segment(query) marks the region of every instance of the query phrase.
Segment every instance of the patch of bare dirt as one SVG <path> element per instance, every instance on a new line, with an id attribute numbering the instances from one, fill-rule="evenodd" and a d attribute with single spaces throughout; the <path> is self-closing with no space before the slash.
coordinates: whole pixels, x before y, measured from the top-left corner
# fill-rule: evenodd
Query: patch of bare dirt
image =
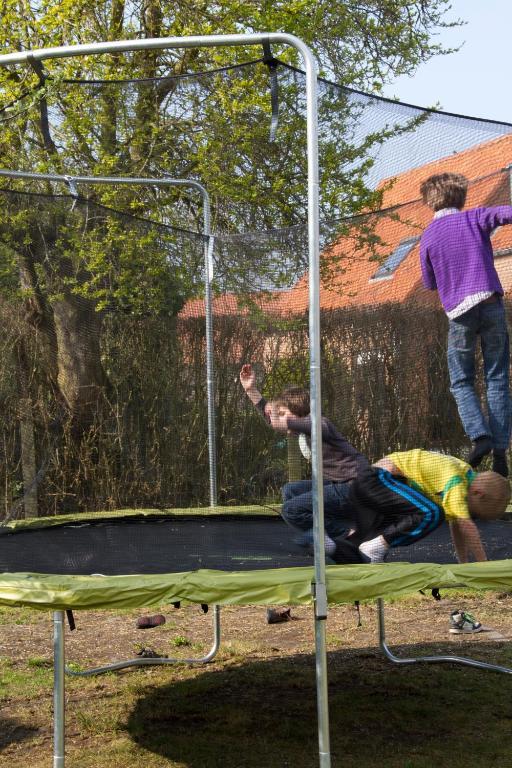
<path id="1" fill-rule="evenodd" d="M 179 609 L 164 605 L 153 611 L 129 612 L 88 611 L 75 613 L 76 628 L 73 632 L 66 630 L 66 660 L 81 665 L 100 665 L 135 657 L 142 648 L 149 648 L 159 654 L 178 658 L 201 657 L 211 646 L 213 636 L 211 611 L 205 615 L 199 606 L 189 605 Z M 386 604 L 386 634 L 390 645 L 424 644 L 454 647 L 452 652 L 458 653 L 458 648 L 492 641 L 507 642 L 512 639 L 512 596 L 508 594 L 485 593 L 479 598 L 455 598 L 447 592 L 439 603 L 427 595 Z M 227 607 L 221 609 L 221 652 L 261 657 L 314 651 L 314 629 L 312 607 L 291 606 L 291 620 L 282 623 L 267 624 L 265 607 Z M 13 622 L 0 625 L 0 656 L 16 662 L 35 659 L 51 661 L 53 652 L 51 614 L 33 612 L 26 623 L 16 623 L 16 609 L 12 609 Z M 363 650 L 377 646 L 377 610 L 374 604 L 361 605 L 361 626 L 358 625 L 358 613 L 353 605 L 332 606 L 326 626 L 328 649 Z M 486 627 L 486 631 L 472 635 L 449 635 L 449 613 L 456 608 L 468 609 Z M 165 614 L 166 623 L 158 627 L 142 630 L 136 627 L 137 616 L 154 613 Z"/>

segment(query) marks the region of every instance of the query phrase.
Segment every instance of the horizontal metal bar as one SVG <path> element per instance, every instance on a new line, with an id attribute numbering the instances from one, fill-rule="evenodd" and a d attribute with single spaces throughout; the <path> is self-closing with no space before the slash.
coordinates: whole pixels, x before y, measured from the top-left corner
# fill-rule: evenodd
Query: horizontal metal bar
<path id="1" fill-rule="evenodd" d="M 38 180 L 46 180 L 67 183 L 72 180 L 77 183 L 92 184 L 101 184 L 112 185 L 116 184 L 127 185 L 131 184 L 135 185 L 174 186 L 188 186 L 196 188 L 207 198 L 207 191 L 203 185 L 195 180 L 187 179 L 140 177 L 81 176 L 68 174 L 64 175 L 11 170 L 9 169 L 0 169 L 0 177 L 16 178 Z"/>
<path id="2" fill-rule="evenodd" d="M 473 667 L 490 671 L 494 671 L 506 674 L 512 674 L 512 669 L 510 668 L 479 661 L 471 658 L 448 655 L 423 656 L 413 657 L 398 657 L 392 653 L 385 641 L 380 641 L 380 647 L 386 657 L 391 661 L 399 665 L 408 665 L 418 663 L 448 663 L 459 664 Z"/>
<path id="3" fill-rule="evenodd" d="M 114 41 L 39 49 L 5 54 L 0 56 L 0 65 L 4 66 L 12 64 L 25 63 L 30 60 L 40 61 L 48 59 L 146 50 L 163 49 L 176 49 L 206 47 L 252 45 L 262 44 L 264 40 L 273 43 L 280 43 L 292 46 L 303 52 L 307 46 L 298 38 L 288 33 L 263 33 L 178 37 L 156 38 Z"/>

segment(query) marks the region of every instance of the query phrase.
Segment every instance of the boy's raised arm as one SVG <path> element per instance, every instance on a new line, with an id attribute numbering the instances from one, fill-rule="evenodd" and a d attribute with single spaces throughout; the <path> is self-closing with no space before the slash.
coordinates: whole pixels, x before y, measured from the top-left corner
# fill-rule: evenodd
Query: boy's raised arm
<path id="1" fill-rule="evenodd" d="M 244 364 L 240 372 L 240 381 L 247 395 L 253 404 L 256 405 L 262 400 L 262 395 L 256 387 L 256 377 L 251 365 L 249 364 Z"/>
<path id="2" fill-rule="evenodd" d="M 240 381 L 245 392 L 253 404 L 268 424 L 271 424 L 271 403 L 267 402 L 255 385 L 256 377 L 251 365 L 249 364 L 244 364 L 239 375 Z"/>
<path id="3" fill-rule="evenodd" d="M 487 560 L 486 552 L 482 543 L 478 529 L 473 520 L 469 519 L 456 519 L 449 522 L 451 535 L 459 562 L 464 563 L 468 562 L 471 554 L 476 561 L 483 561 Z"/>

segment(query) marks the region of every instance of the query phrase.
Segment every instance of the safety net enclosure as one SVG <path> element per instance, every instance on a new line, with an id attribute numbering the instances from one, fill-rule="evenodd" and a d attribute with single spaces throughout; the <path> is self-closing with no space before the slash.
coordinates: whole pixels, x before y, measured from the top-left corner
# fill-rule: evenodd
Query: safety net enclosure
<path id="1" fill-rule="evenodd" d="M 61 182 L 2 178 L 2 270 L 0 311 L 3 325 L 1 387 L 2 515 L 6 518 L 134 508 L 209 505 L 210 493 L 204 287 L 205 279 L 201 200 L 187 189 L 79 184 L 77 198 Z M 115 158 L 116 173 L 132 175 L 142 140 L 141 109 L 151 109 L 160 119 L 148 147 L 147 176 L 181 175 L 182 140 L 195 141 L 192 152 L 210 158 L 200 180 L 212 195 L 211 317 L 215 333 L 211 360 L 215 387 L 217 503 L 224 505 L 280 503 L 280 487 L 295 474 L 309 476 L 295 442 L 271 431 L 246 399 L 238 377 L 242 363 L 251 361 L 264 396 L 269 400 L 290 384 L 309 387 L 309 281 L 305 144 L 305 74 L 273 58 L 271 66 L 261 59 L 227 69 L 134 81 L 103 82 L 101 63 L 80 67 L 65 59 L 66 65 L 50 60 L 4 116 L 6 130 L 29 137 L 41 130 L 41 104 L 47 108 L 45 131 L 62 150 L 66 175 L 96 174 Z M 418 240 L 431 216 L 418 197 L 419 182 L 432 171 L 457 170 L 470 179 L 468 205 L 509 203 L 510 125 L 429 111 L 370 96 L 319 79 L 318 117 L 320 174 L 320 302 L 322 411 L 359 450 L 374 461 L 392 450 L 425 447 L 464 456 L 468 445 L 450 395 L 444 348 L 446 319 L 433 296 L 422 291 L 418 262 Z M 510 285 L 507 228 L 493 235 L 498 271 L 506 290 Z M 39 158 L 30 140 L 16 149 L 18 166 L 34 171 Z M 107 122 L 116 126 L 114 134 L 99 129 Z M 252 89 L 259 93 L 256 104 L 247 98 Z M 191 136 L 189 125 L 201 125 Z"/>
<path id="2" fill-rule="evenodd" d="M 3 167 L 45 173 L 50 167 L 68 179 L 69 191 L 49 177 L 24 180 L 6 173 L 0 195 L 0 312 L 2 321 L 0 391 L 1 510 L 0 547 L 0 603 L 56 610 L 56 765 L 63 766 L 63 609 L 136 607 L 183 600 L 216 604 L 314 603 L 321 766 L 329 767 L 325 635 L 326 603 L 375 598 L 426 588 L 457 586 L 511 589 L 508 521 L 481 527 L 490 562 L 458 564 L 444 525 L 419 544 L 392 552 L 388 564 L 324 566 L 324 483 L 337 480 L 322 467 L 322 415 L 329 418 L 359 454 L 374 462 L 389 453 L 421 448 L 467 458 L 469 446 L 450 395 L 445 344 L 447 320 L 434 295 L 422 289 L 418 242 L 432 215 L 419 198 L 419 183 L 433 173 L 457 172 L 469 179 L 468 207 L 510 204 L 511 125 L 440 113 L 360 93 L 317 78 L 314 59 L 302 43 L 286 34 L 136 41 L 0 56 L 0 64 L 24 70 L 19 78 L 2 77 L 4 135 L 0 150 Z M 263 57 L 232 67 L 168 75 L 163 61 L 144 79 L 117 78 L 98 54 L 213 45 L 263 45 Z M 197 178 L 212 198 L 212 228 L 201 230 L 201 205 L 189 191 L 150 186 L 74 185 L 74 176 L 141 175 Z M 312 478 L 313 557 L 297 546 L 294 533 L 278 516 L 283 485 Z M 266 408 L 290 384 L 311 394 L 309 441 L 290 430 L 269 427 Z M 512 283 L 512 239 L 505 227 L 491 234 L 506 297 Z M 303 61 L 278 61 L 275 48 L 290 44 Z M 239 372 L 249 363 L 254 380 L 245 388 Z"/>
<path id="3" fill-rule="evenodd" d="M 161 65 L 144 79 L 115 78 L 102 56 L 38 58 L 13 63 L 24 72 L 18 84 L 4 79 L 6 146 L 16 147 L 16 157 L 33 171 L 51 147 L 58 148 L 69 189 L 49 175 L 23 179 L 6 171 L 0 191 L 2 276 L 3 368 L 0 381 L 4 542 L 19 541 L 9 524 L 15 519 L 97 515 L 100 520 L 125 508 L 141 511 L 203 508 L 205 520 L 248 506 L 278 511 L 282 485 L 311 475 L 296 435 L 273 432 L 244 391 L 238 376 L 243 363 L 250 363 L 265 400 L 272 400 L 288 385 L 316 388 L 311 405 L 321 410 L 360 452 L 373 461 L 392 451 L 419 447 L 465 457 L 468 447 L 449 389 L 444 347 L 446 319 L 433 297 L 421 288 L 417 243 L 431 216 L 418 197 L 420 181 L 431 172 L 458 171 L 469 178 L 469 205 L 496 205 L 510 202 L 510 125 L 423 109 L 355 91 L 315 77 L 315 110 L 307 101 L 307 74 L 275 56 L 280 37 L 263 43 L 263 56 L 233 66 L 168 75 Z M 201 182 L 216 195 L 211 217 L 215 231 L 200 230 L 201 202 L 183 188 L 75 183 L 72 179 L 108 166 L 132 174 L 142 156 L 154 179 L 185 173 L 185 158 L 203 158 Z M 508 234 L 505 227 L 493 235 L 499 273 L 507 291 L 510 281 Z M 230 553 L 241 545 L 234 531 L 219 539 L 218 562 L 237 564 Z M 318 142 L 318 217 L 306 160 Z M 419 550 L 423 560 L 456 560 L 448 544 L 442 551 L 433 545 Z M 311 222 L 319 229 L 320 263 L 311 263 Z M 309 555 L 297 553 L 291 530 L 284 564 Z M 129 546 L 120 524 L 111 530 L 121 549 Z M 203 559 L 199 546 L 189 561 L 194 572 Z M 110 573 L 106 546 L 104 567 L 95 561 L 93 571 Z M 414 551 L 398 551 L 397 557 L 418 560 Z M 44 536 L 59 536 L 60 525 L 45 529 Z M 158 527 L 144 529 L 158 543 Z M 311 329 L 321 334 L 312 346 Z M 319 382 L 309 379 L 312 364 Z M 288 530 L 278 523 L 283 542 Z M 204 285 L 212 294 L 205 304 Z"/>
<path id="4" fill-rule="evenodd" d="M 250 515 L 242 514 L 225 535 L 216 537 L 213 520 L 251 506 L 258 512 L 278 514 L 283 484 L 310 475 L 296 436 L 273 432 L 246 396 L 238 378 L 242 364 L 250 362 L 265 399 L 271 400 L 289 385 L 310 387 L 310 256 L 308 248 L 306 142 L 306 74 L 275 57 L 275 49 L 264 44 L 262 57 L 233 66 L 169 76 L 156 67 L 151 78 L 115 78 L 101 57 L 25 63 L 19 92 L 6 80 L 4 121 L 12 141 L 23 124 L 26 138 L 16 152 L 27 162 L 41 160 L 29 139 L 41 133 L 59 147 L 67 172 L 60 176 L 3 174 L 1 217 L 3 348 L 1 395 L 3 546 L 17 549 L 12 521 L 50 516 L 61 524 L 68 516 L 128 519 L 116 510 L 135 509 L 146 520 L 148 510 L 203 509 L 206 539 L 211 533 L 209 567 L 239 570 L 239 535 L 258 550 L 258 567 L 311 564 L 282 523 L 264 516 L 261 543 L 250 542 Z M 469 177 L 469 205 L 509 203 L 510 124 L 451 115 L 375 97 L 318 78 L 319 233 L 321 250 L 319 294 L 322 410 L 357 449 L 373 461 L 392 451 L 419 447 L 465 456 L 468 448 L 449 389 L 444 348 L 446 317 L 421 286 L 417 243 L 431 216 L 418 197 L 419 182 L 431 172 L 456 170 Z M 116 172 L 132 173 L 143 146 L 148 151 L 147 166 L 158 181 L 169 168 L 179 176 L 190 153 L 209 157 L 200 181 L 215 192 L 211 229 L 201 229 L 202 201 L 189 190 L 170 186 L 75 183 L 80 174 L 92 174 L 116 158 Z M 103 545 L 103 562 L 91 554 L 91 572 L 122 573 L 108 542 L 116 540 L 116 553 L 131 549 L 131 523 L 113 525 Z M 440 549 L 432 537 L 416 549 L 397 549 L 391 558 L 454 563 L 454 551 L 446 540 Z M 156 554 L 162 528 L 143 525 L 151 572 L 173 572 L 169 558 Z M 505 228 L 494 235 L 499 273 L 507 289 L 509 282 L 509 241 Z M 60 536 L 79 539 L 80 527 L 44 527 L 44 536 L 65 553 Z M 190 534 L 190 571 L 200 568 L 205 556 Z M 264 560 L 277 532 L 284 560 Z M 144 129 L 148 115 L 158 117 L 149 138 Z M 492 555 L 504 560 L 506 547 Z"/>

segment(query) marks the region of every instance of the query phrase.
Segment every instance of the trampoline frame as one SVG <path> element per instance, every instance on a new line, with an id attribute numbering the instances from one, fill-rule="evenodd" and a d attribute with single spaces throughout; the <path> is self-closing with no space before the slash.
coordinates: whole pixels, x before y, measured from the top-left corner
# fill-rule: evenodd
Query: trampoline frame
<path id="1" fill-rule="evenodd" d="M 378 627 L 379 647 L 387 659 L 393 663 L 399 665 L 410 665 L 418 663 L 450 663 L 463 665 L 485 670 L 508 674 L 512 674 L 512 669 L 504 666 L 491 664 L 466 657 L 462 657 L 451 655 L 442 655 L 407 657 L 401 657 L 394 654 L 389 647 L 386 640 L 385 625 L 385 614 L 384 599 L 380 597 L 377 601 Z"/>
<path id="2" fill-rule="evenodd" d="M 86 670 L 74 670 L 65 666 L 65 673 L 71 676 L 84 677 L 93 676 L 132 667 L 164 665 L 170 665 L 178 663 L 195 664 L 203 664 L 210 663 L 217 654 L 220 647 L 221 635 L 220 605 L 214 605 L 212 617 L 213 629 L 213 640 L 211 648 L 203 657 L 195 658 L 171 658 L 167 657 L 149 658 L 136 658 L 112 663 L 107 665 L 90 668 Z"/>
<path id="3" fill-rule="evenodd" d="M 323 471 L 321 459 L 322 437 L 321 433 L 320 336 L 319 215 L 318 123 L 317 112 L 317 61 L 310 49 L 302 40 L 288 33 L 262 33 L 156 38 L 115 41 L 38 49 L 0 55 L 0 67 L 15 64 L 40 62 L 48 59 L 161 49 L 259 45 L 267 47 L 273 43 L 291 46 L 299 53 L 303 60 L 306 77 L 307 192 L 308 204 L 309 300 L 310 390 L 311 416 L 311 447 L 314 533 L 314 579 L 312 589 L 314 612 L 319 760 L 320 768 L 331 768 L 329 729 L 327 664 L 325 622 L 328 611 L 324 546 Z M 64 652 L 63 611 L 55 611 L 54 618 L 55 689 L 54 694 L 54 768 L 64 768 Z"/>

